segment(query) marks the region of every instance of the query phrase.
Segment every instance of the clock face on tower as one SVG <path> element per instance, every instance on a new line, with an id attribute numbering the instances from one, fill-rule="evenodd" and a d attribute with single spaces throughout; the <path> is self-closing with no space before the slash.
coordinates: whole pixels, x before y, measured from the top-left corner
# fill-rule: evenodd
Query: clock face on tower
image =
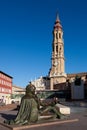
<path id="1" fill-rule="evenodd" d="M 56 66 L 59 64 L 57 61 L 53 64 Z"/>
<path id="2" fill-rule="evenodd" d="M 59 63 L 55 62 L 55 66 L 57 66 L 57 64 Z"/>

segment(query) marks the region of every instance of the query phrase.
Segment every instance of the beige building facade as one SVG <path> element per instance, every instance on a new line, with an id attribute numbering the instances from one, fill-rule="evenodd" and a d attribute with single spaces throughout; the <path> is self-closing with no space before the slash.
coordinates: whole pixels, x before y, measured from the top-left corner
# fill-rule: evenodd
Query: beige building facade
<path id="1" fill-rule="evenodd" d="M 12 86 L 12 91 L 11 102 L 10 100 L 11 104 L 13 101 L 14 103 L 17 102 L 20 104 L 22 96 L 25 95 L 25 88 L 20 87 L 15 85 Z"/>
<path id="2" fill-rule="evenodd" d="M 37 91 L 40 90 L 44 90 L 48 89 L 50 85 L 50 81 L 49 77 L 41 77 L 43 76 L 39 77 L 39 78 L 32 81 L 31 83 L 34 85 L 35 85 Z"/>

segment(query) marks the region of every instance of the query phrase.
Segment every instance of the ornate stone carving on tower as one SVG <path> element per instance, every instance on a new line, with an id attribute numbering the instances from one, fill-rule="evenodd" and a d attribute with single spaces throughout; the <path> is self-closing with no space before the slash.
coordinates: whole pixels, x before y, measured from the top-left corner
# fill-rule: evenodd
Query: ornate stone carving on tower
<path id="1" fill-rule="evenodd" d="M 50 81 L 50 88 L 51 90 L 55 88 L 53 88 L 54 84 L 56 84 L 66 82 L 66 77 L 65 68 L 64 61 L 65 63 L 64 54 L 64 46 L 63 37 L 63 33 L 62 26 L 60 22 L 59 16 L 57 15 L 56 21 L 54 25 L 53 33 L 53 37 L 52 50 L 52 63 L 51 68 L 49 73 Z"/>

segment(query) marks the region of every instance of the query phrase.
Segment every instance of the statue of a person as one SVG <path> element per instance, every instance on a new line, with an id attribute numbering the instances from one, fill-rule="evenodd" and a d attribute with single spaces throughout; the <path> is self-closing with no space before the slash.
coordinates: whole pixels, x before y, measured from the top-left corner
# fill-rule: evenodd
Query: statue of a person
<path id="1" fill-rule="evenodd" d="M 16 120 L 11 120 L 6 122 L 5 120 L 5 122 L 9 124 L 22 124 L 20 125 L 31 123 L 32 122 L 33 123 L 37 121 L 38 121 L 38 106 L 39 108 L 38 104 L 39 106 L 36 95 L 35 94 L 35 88 L 36 90 L 35 86 L 30 83 L 30 85 L 29 83 L 26 87 L 26 93 L 22 98 L 19 110 L 17 115 L 15 119 Z"/>
<path id="2" fill-rule="evenodd" d="M 33 122 L 33 123 L 37 121 L 38 119 L 38 106 L 39 108 L 37 98 L 34 96 L 36 96 L 35 93 L 35 88 L 36 90 L 35 86 L 30 83 L 30 84 L 26 86 L 26 94 L 25 95 L 22 99 L 19 111 L 17 116 L 15 120 L 16 125 L 18 123 L 19 125 L 19 123 L 23 124 L 31 122 Z"/>
<path id="3" fill-rule="evenodd" d="M 36 90 L 35 86 L 30 83 L 30 85 L 29 83 L 26 87 L 26 93 L 22 98 L 19 110 L 17 115 L 15 119 L 13 120 L 8 121 L 4 121 L 4 123 L 11 124 L 26 125 L 24 124 L 34 123 L 38 121 L 39 114 L 42 114 L 42 116 L 45 112 L 52 111 L 56 114 L 57 118 L 61 118 L 62 116 L 62 114 L 57 110 L 55 106 L 55 102 L 53 101 L 48 103 L 46 102 L 40 102 L 40 101 L 35 93 L 35 88 Z M 40 106 L 44 107 L 42 108 L 44 109 L 40 110 Z"/>
<path id="4" fill-rule="evenodd" d="M 77 75 L 76 74 L 75 80 L 75 84 L 76 86 L 80 86 L 81 84 L 81 77 Z"/>

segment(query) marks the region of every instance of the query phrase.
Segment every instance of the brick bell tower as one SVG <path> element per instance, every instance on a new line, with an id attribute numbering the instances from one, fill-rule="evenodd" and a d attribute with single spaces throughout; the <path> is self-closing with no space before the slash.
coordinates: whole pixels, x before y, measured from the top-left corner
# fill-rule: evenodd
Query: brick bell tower
<path id="1" fill-rule="evenodd" d="M 64 52 L 64 48 L 63 33 L 62 26 L 60 22 L 60 20 L 58 14 L 57 15 L 56 20 L 54 26 L 53 32 L 53 36 L 52 51 L 52 63 L 51 68 L 49 73 L 50 81 L 50 89 L 52 90 L 54 89 L 54 85 L 60 83 L 66 82 L 66 76 L 67 78 L 65 71 L 65 67 L 64 63 L 65 64 Z"/>

